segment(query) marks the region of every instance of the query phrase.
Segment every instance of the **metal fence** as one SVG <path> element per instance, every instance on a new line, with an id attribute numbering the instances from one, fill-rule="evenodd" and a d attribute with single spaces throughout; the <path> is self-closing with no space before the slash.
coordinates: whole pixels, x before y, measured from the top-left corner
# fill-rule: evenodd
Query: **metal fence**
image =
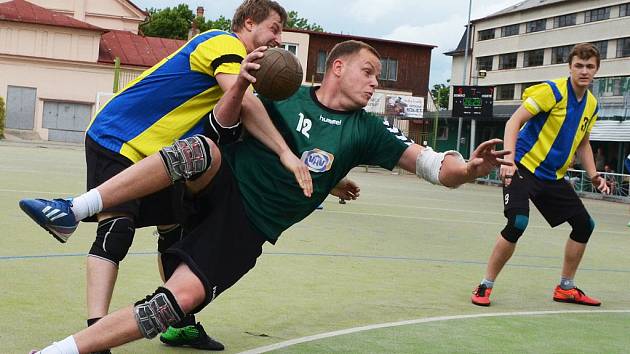
<path id="1" fill-rule="evenodd" d="M 603 195 L 591 184 L 590 180 L 587 176 L 586 171 L 569 169 L 564 177 L 574 188 L 578 195 L 587 198 L 608 200 L 630 204 L 630 175 L 614 173 L 610 173 L 600 172 L 599 174 L 606 179 L 611 189 L 611 195 Z M 489 175 L 475 179 L 477 183 L 496 185 L 502 185 L 499 175 L 499 169 L 495 169 Z M 365 172 L 374 171 L 386 171 L 378 166 L 371 166 L 363 165 Z M 412 174 L 398 167 L 393 170 L 393 174 Z"/>
<path id="2" fill-rule="evenodd" d="M 611 195 L 603 195 L 591 184 L 590 180 L 587 176 L 586 171 L 569 169 L 564 178 L 571 183 L 577 193 L 581 196 L 591 198 L 611 200 L 627 203 L 630 203 L 630 175 L 600 172 L 600 175 L 605 178 L 611 189 Z M 501 183 L 499 176 L 499 170 L 497 169 L 487 176 L 477 179 L 477 182 L 500 185 Z"/>

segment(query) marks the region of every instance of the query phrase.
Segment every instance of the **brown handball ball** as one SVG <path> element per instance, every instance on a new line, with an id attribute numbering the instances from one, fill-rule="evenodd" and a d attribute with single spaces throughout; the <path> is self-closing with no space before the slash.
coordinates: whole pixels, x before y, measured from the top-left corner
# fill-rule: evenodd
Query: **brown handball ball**
<path id="1" fill-rule="evenodd" d="M 254 61 L 260 65 L 260 69 L 252 72 L 254 77 L 256 77 L 256 81 L 253 86 L 257 93 L 271 100 L 283 100 L 294 94 L 299 88 L 302 82 L 303 71 L 300 63 L 297 57 L 289 51 L 278 48 L 270 48 L 264 52 L 264 57 Z"/>

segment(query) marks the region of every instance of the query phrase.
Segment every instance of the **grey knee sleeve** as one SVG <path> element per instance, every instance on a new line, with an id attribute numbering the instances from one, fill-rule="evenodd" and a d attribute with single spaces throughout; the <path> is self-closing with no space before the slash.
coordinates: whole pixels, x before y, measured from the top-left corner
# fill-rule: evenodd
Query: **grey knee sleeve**
<path id="1" fill-rule="evenodd" d="M 173 294 L 167 289 L 159 286 L 155 293 L 146 297 L 145 299 L 137 302 L 134 307 L 134 313 L 136 321 L 141 332 L 145 338 L 150 339 L 165 331 L 171 325 L 180 321 L 185 315 L 179 306 Z"/>
<path id="2" fill-rule="evenodd" d="M 133 220 L 128 217 L 113 217 L 99 222 L 97 227 L 96 238 L 89 252 L 90 255 L 105 259 L 117 265 L 124 259 L 132 243 L 135 232 L 135 225 Z"/>
<path id="3" fill-rule="evenodd" d="M 159 151 L 172 183 L 182 180 L 194 180 L 202 175 L 205 171 L 211 167 L 212 158 L 210 146 L 204 137 L 199 135 L 196 135 L 191 137 L 176 141 L 173 145 L 167 146 Z"/>

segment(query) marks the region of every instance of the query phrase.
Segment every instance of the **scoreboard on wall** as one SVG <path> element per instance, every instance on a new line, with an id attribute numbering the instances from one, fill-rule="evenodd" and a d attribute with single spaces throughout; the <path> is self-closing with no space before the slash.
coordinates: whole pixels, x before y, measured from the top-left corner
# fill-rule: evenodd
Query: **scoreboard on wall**
<path id="1" fill-rule="evenodd" d="M 453 86 L 453 105 L 452 116 L 455 117 L 482 118 L 491 118 L 493 114 L 493 100 L 494 86 Z"/>

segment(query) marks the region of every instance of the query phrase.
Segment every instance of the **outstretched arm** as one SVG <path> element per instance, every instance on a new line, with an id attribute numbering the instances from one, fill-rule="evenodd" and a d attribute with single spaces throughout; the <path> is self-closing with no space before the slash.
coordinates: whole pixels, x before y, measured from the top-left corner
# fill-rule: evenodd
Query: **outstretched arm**
<path id="1" fill-rule="evenodd" d="M 239 75 L 218 74 L 216 79 L 223 90 L 224 94 L 213 110 L 215 117 L 222 126 L 232 126 L 237 123 L 240 118 L 248 132 L 278 155 L 284 167 L 293 173 L 305 196 L 310 197 L 312 193 L 312 180 L 307 167 L 290 149 L 273 124 L 261 101 L 249 90 L 249 85 L 257 80 L 249 72 L 259 69 L 260 65 L 253 61 L 263 56 L 267 47 L 260 47 L 248 55 L 242 63 Z"/>
<path id="2" fill-rule="evenodd" d="M 473 153 L 469 161 L 465 162 L 459 153 L 452 151 L 444 153 L 436 153 L 432 149 L 428 149 L 414 143 L 406 149 L 399 161 L 399 165 L 404 169 L 417 175 L 422 178 L 427 179 L 430 183 L 439 184 L 453 188 L 470 181 L 488 174 L 495 168 L 502 165 L 512 165 L 512 162 L 503 158 L 512 152 L 505 150 L 496 151 L 495 146 L 503 142 L 499 139 L 494 139 L 481 143 Z"/>

